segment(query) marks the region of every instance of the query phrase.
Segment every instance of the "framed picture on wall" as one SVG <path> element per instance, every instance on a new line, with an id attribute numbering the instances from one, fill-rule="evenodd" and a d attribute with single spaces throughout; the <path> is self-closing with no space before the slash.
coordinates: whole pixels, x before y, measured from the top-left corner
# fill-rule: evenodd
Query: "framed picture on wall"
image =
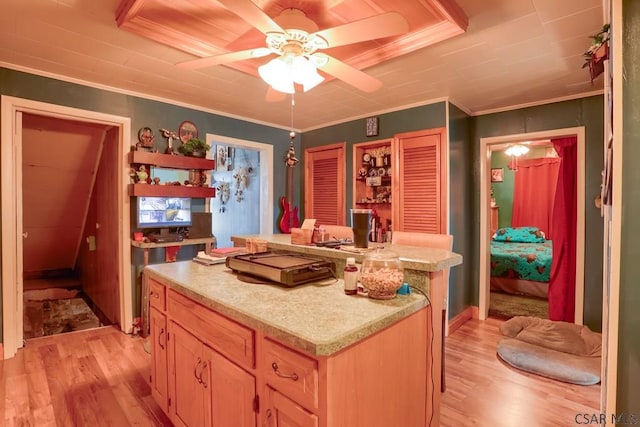
<path id="1" fill-rule="evenodd" d="M 491 182 L 503 182 L 503 168 L 492 168 L 491 171 Z"/>
<path id="2" fill-rule="evenodd" d="M 216 148 L 216 169 L 219 170 L 227 170 L 227 147 L 223 145 L 217 145 Z"/>

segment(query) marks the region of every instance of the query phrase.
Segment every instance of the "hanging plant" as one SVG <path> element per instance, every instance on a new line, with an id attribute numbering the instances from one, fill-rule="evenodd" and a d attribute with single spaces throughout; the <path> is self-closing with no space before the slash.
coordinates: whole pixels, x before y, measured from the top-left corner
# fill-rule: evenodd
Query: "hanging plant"
<path id="1" fill-rule="evenodd" d="M 592 83 L 595 78 L 604 71 L 604 60 L 609 59 L 609 35 L 610 25 L 606 23 L 599 32 L 589 37 L 592 41 L 592 42 L 588 50 L 583 54 L 585 61 L 582 67 L 583 68 L 589 67 L 590 78 Z"/>

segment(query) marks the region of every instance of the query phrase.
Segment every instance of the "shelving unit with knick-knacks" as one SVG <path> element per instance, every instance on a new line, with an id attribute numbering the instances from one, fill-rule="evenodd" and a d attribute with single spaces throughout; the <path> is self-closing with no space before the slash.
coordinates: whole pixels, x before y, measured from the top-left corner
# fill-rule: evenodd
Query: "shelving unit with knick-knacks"
<path id="1" fill-rule="evenodd" d="M 129 184 L 129 196 L 157 196 L 203 198 L 215 197 L 215 188 L 204 185 L 193 184 L 189 185 L 170 183 L 155 183 L 148 177 L 151 167 L 158 167 L 162 168 L 188 170 L 193 171 L 194 175 L 200 177 L 210 170 L 215 170 L 216 162 L 210 159 L 177 155 L 154 153 L 143 151 L 131 151 L 129 154 L 129 162 L 132 168 L 134 183 Z M 140 170 L 140 166 L 144 166 L 147 176 L 136 174 Z"/>
<path id="2" fill-rule="evenodd" d="M 372 235 L 370 240 L 375 241 L 385 240 L 384 235 L 391 224 L 393 194 L 392 193 L 392 151 L 393 139 L 384 139 L 353 144 L 353 169 L 354 173 L 353 186 L 353 207 L 361 209 L 365 208 L 372 209 L 373 213 Z"/>

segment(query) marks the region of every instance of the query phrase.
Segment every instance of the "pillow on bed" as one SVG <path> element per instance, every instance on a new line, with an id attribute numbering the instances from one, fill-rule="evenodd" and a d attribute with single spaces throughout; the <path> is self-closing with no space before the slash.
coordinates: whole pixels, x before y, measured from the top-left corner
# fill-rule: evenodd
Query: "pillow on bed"
<path id="1" fill-rule="evenodd" d="M 528 243 L 545 243 L 545 237 L 544 232 L 535 227 L 505 227 L 497 230 L 493 238 L 494 241 Z"/>

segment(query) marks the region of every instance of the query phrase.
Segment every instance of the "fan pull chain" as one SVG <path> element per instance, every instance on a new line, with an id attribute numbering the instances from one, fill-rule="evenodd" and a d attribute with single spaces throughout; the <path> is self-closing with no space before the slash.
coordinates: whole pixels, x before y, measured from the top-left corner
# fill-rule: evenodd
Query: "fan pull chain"
<path id="1" fill-rule="evenodd" d="M 293 110 L 295 105 L 295 101 L 294 96 L 295 95 L 291 94 L 291 124 L 290 128 L 291 130 L 289 136 L 292 142 L 295 137 L 295 133 L 293 125 Z"/>

